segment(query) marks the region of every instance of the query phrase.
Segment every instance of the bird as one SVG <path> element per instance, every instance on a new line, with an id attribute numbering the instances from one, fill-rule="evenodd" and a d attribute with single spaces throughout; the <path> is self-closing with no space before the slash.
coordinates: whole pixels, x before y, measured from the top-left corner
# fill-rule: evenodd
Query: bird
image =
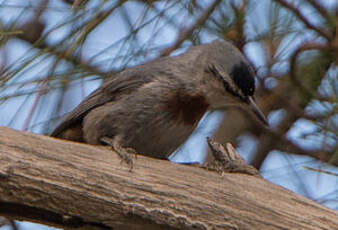
<path id="1" fill-rule="evenodd" d="M 243 54 L 230 41 L 216 40 L 210 43 L 193 46 L 181 55 L 162 57 L 124 70 L 109 79 L 80 103 L 76 108 L 69 113 L 50 135 L 53 137 L 96 145 L 110 145 L 122 158 L 125 154 L 134 153 L 161 159 L 166 159 L 187 140 L 197 126 L 200 120 L 207 111 L 225 110 L 232 106 L 239 106 L 253 113 L 261 123 L 267 125 L 266 118 L 256 104 L 254 99 L 255 87 L 255 71 Z M 223 122 L 232 122 L 230 119 Z"/>

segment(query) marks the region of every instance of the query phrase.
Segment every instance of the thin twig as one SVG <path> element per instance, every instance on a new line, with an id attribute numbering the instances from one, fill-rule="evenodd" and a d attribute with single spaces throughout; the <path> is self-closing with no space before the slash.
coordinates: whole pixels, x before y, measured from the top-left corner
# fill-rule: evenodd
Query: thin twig
<path id="1" fill-rule="evenodd" d="M 182 29 L 173 45 L 167 48 L 161 52 L 160 56 L 167 56 L 181 45 L 193 32 L 196 28 L 203 25 L 217 6 L 218 4 L 222 2 L 222 0 L 215 0 L 203 13 L 196 21 L 193 25 L 188 28 Z"/>
<path id="2" fill-rule="evenodd" d="M 325 170 L 312 168 L 310 167 L 304 166 L 305 169 L 317 172 L 326 174 L 338 177 L 338 174 L 336 173 L 330 172 Z"/>
<path id="3" fill-rule="evenodd" d="M 311 43 L 304 43 L 303 45 L 297 48 L 291 57 L 290 62 L 290 76 L 291 80 L 294 84 L 296 86 L 300 88 L 302 92 L 308 95 L 312 95 L 313 97 L 313 92 L 305 87 L 299 80 L 297 77 L 296 72 L 296 62 L 298 57 L 303 51 L 312 50 L 320 50 L 329 49 L 330 47 L 325 44 Z"/>
<path id="4" fill-rule="evenodd" d="M 301 11 L 291 4 L 287 2 L 284 0 L 274 0 L 276 1 L 281 5 L 293 12 L 308 28 L 313 30 L 317 32 L 317 33 L 321 35 L 329 41 L 333 40 L 332 39 L 332 35 L 331 37 L 327 32 L 320 28 L 312 24 L 301 12 Z"/>
<path id="5" fill-rule="evenodd" d="M 22 130 L 26 131 L 27 130 L 35 112 L 38 105 L 43 94 L 45 94 L 46 91 L 48 91 L 47 88 L 48 83 L 53 76 L 53 74 L 59 62 L 59 59 L 57 59 L 54 63 L 49 72 L 50 72 L 46 78 L 42 81 L 38 89 L 37 94 L 28 114 L 24 123 Z"/>
<path id="6" fill-rule="evenodd" d="M 330 20 L 330 16 L 326 9 L 315 0 L 307 0 L 312 6 L 314 8 L 321 14 L 321 16 L 327 20 Z"/>
<path id="7" fill-rule="evenodd" d="M 285 136 L 286 131 L 289 130 L 296 120 L 301 117 L 300 117 L 296 115 L 292 116 L 288 117 L 290 118 L 284 120 L 279 126 L 279 131 L 275 131 L 270 129 L 265 130 L 272 139 L 270 139 L 275 141 L 275 143 L 269 142 L 276 148 L 280 151 L 284 152 L 288 152 L 292 154 L 308 156 L 313 157 L 313 158 L 323 162 L 328 162 L 332 157 L 334 153 L 334 151 L 328 151 L 320 150 L 316 151 L 310 150 L 305 150 L 290 140 Z M 338 161 L 334 161 L 330 163 L 333 165 L 338 165 Z"/>
<path id="8" fill-rule="evenodd" d="M 79 68 L 87 72 L 92 74 L 101 76 L 103 78 L 109 76 L 116 71 L 101 71 L 99 68 L 84 61 L 80 58 L 73 54 L 74 47 L 71 47 L 66 50 L 60 50 L 59 48 L 60 44 L 54 45 L 56 46 L 51 46 L 41 39 L 37 43 L 32 44 L 39 48 L 41 53 L 45 53 L 45 52 L 53 54 L 59 58 L 61 58 Z M 95 19 L 86 24 L 86 26 L 84 29 L 84 33 L 80 37 L 82 40 L 86 36 L 108 17 L 110 16 L 113 11 L 126 2 L 126 0 L 120 0 L 115 6 L 108 10 L 104 12 L 97 15 Z M 30 43 L 32 43 L 29 37 L 27 37 L 25 33 L 17 37 Z"/>

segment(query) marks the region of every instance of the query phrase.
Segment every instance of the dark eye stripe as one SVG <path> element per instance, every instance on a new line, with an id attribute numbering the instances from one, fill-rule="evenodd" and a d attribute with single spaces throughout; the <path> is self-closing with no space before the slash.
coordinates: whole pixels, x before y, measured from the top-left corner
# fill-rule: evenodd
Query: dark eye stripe
<path id="1" fill-rule="evenodd" d="M 244 97 L 236 92 L 232 89 L 228 82 L 227 83 L 219 72 L 215 67 L 216 66 L 211 65 L 208 70 L 209 70 L 208 72 L 212 73 L 215 77 L 219 79 L 223 82 L 223 87 L 224 85 L 225 90 L 234 96 L 240 98 L 241 100 L 246 102 L 247 101 L 247 97 Z"/>

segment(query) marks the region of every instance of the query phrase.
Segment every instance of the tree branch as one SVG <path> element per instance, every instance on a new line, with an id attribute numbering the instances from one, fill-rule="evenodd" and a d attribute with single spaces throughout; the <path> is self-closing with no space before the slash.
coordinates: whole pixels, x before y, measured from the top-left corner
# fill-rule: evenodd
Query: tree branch
<path id="1" fill-rule="evenodd" d="M 220 0 L 215 0 L 203 13 L 196 21 L 193 25 L 188 28 L 184 29 L 182 29 L 173 45 L 167 48 L 161 52 L 160 56 L 167 56 L 181 45 L 193 32 L 196 28 L 204 24 L 209 17 L 217 6 L 217 5 L 223 1 Z"/>
<path id="2" fill-rule="evenodd" d="M 277 2 L 281 5 L 294 13 L 300 21 L 302 21 L 306 26 L 308 28 L 314 31 L 315 31 L 329 41 L 333 40 L 332 39 L 331 35 L 326 32 L 328 31 L 325 31 L 322 29 L 312 24 L 301 12 L 301 11 L 294 6 L 290 3 L 284 0 L 274 0 Z"/>
<path id="3" fill-rule="evenodd" d="M 338 214 L 331 210 L 257 177 L 244 174 L 226 173 L 222 176 L 217 173 L 197 167 L 175 164 L 165 161 L 139 156 L 136 161 L 133 172 L 129 172 L 129 167 L 120 164 L 118 156 L 104 147 L 75 143 L 13 130 L 2 127 L 0 131 L 0 215 L 10 218 L 33 221 L 67 229 L 75 228 L 84 229 L 242 229 L 327 229 L 338 227 Z"/>
<path id="4" fill-rule="evenodd" d="M 336 47 L 330 47 L 324 44 L 309 43 L 305 43 L 296 49 L 291 57 L 290 62 L 290 76 L 291 80 L 295 86 L 299 88 L 304 94 L 312 96 L 313 98 L 317 98 L 317 96 L 312 91 L 312 90 L 306 88 L 297 77 L 297 73 L 296 69 L 297 65 L 297 59 L 300 54 L 305 51 L 312 50 L 326 50 L 324 49 L 330 50 L 330 49 L 334 50 L 338 50 Z"/>
<path id="5" fill-rule="evenodd" d="M 307 0 L 312 6 L 314 8 L 320 13 L 322 17 L 328 21 L 330 20 L 330 15 L 326 9 L 318 2 L 315 0 Z"/>

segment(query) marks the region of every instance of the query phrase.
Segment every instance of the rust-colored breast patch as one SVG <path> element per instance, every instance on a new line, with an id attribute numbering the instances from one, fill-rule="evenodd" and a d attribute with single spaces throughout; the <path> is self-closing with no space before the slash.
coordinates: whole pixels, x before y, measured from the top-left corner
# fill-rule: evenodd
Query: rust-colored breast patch
<path id="1" fill-rule="evenodd" d="M 205 97 L 200 94 L 196 94 L 192 95 L 187 93 L 178 92 L 172 96 L 167 102 L 167 108 L 169 113 L 173 119 L 177 119 L 179 122 L 183 122 L 186 125 L 193 125 L 197 123 L 202 117 L 207 110 L 209 106 Z"/>

